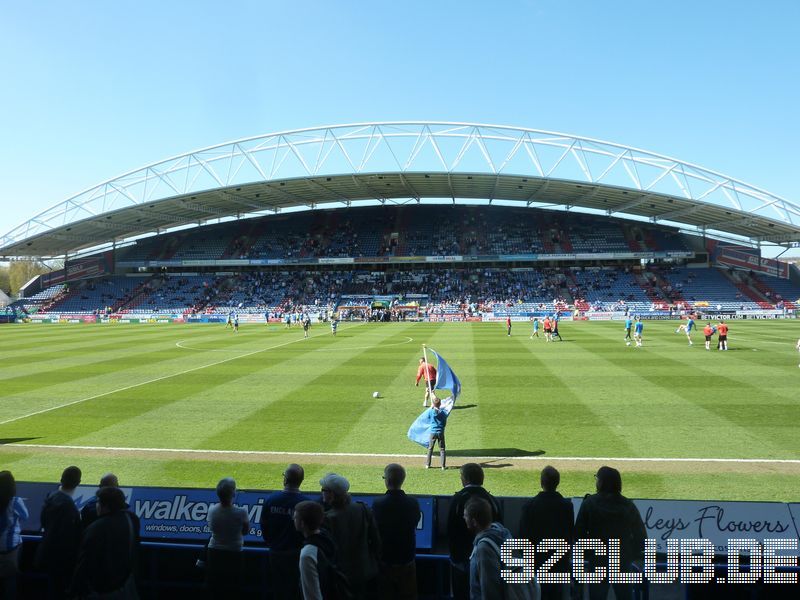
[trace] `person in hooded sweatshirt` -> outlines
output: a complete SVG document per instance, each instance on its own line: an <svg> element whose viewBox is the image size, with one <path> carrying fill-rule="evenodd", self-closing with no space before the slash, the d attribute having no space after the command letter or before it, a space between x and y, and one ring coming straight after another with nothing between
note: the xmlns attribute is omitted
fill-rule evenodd
<svg viewBox="0 0 800 600"><path fill-rule="evenodd" d="M336 564L336 547L335 543L328 533L321 527L325 517L323 507L318 503L311 501L303 501L294 506L294 520L295 528L304 536L304 544L300 552L299 564L300 582L304 600L321 600L330 595L330 565Z"/></svg>
<svg viewBox="0 0 800 600"><path fill-rule="evenodd" d="M491 600L502 599L505 594L505 583L501 576L501 570L506 567L501 564L500 553L500 548L505 540L512 537L510 532L500 523L492 520L493 508L487 500L476 495L466 503L464 510L464 521L469 531L475 534L473 549L469 564L470 592L470 600Z"/></svg>
<svg viewBox="0 0 800 600"><path fill-rule="evenodd" d="M613 468L602 466L596 474L596 494L586 496L581 504L575 524L575 539L601 539L606 546L610 539L620 540L620 572L632 572L631 563L641 558L643 554L646 531L640 513L633 502L621 494L622 485L620 472ZM608 596L609 582L589 585L590 600L605 600ZM615 584L613 586L616 600L628 600L632 598L633 590L632 584ZM606 557L597 558L588 553L587 558L594 568L594 563L602 564Z"/></svg>

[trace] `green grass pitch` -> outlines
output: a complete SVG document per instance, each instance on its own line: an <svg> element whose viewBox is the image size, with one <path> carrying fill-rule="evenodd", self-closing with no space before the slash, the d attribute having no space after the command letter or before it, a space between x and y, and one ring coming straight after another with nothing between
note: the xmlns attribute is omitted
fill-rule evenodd
<svg viewBox="0 0 800 600"><path fill-rule="evenodd" d="M592 473L601 464L615 465L623 472L623 492L630 497L797 501L800 497L800 357L794 347L800 334L800 321L732 321L727 352L706 351L699 331L691 348L672 322L646 321L643 348L625 346L622 322L562 322L563 343L529 339L529 324L515 323L509 339L502 324L357 324L343 323L334 339L327 324L312 326L310 339L302 340L302 329L244 323L238 335L220 325L7 325L0 328L0 469L10 469L18 480L55 481L68 463L81 466L89 484L111 469L128 485L213 486L220 477L232 474L243 488L276 488L286 462L297 459L307 467L307 489L316 489L319 476L333 469L351 478L353 491L380 491L382 465L396 460L409 468L408 491L449 494L460 487L457 466L481 456L487 468L487 488L498 494L527 495L538 489L538 470L550 461L562 471L562 492L579 496L593 489ZM460 378L464 389L446 429L450 470L423 470L423 449L406 439L407 428L422 409L422 389L412 386L423 342L441 352ZM764 459L760 462L679 462L619 459L671 459ZM250 453L214 453L221 450L254 451Z"/></svg>

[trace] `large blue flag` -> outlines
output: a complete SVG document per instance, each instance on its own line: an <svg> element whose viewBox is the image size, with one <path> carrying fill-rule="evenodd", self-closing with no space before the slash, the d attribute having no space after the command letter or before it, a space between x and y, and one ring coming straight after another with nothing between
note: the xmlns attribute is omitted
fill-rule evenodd
<svg viewBox="0 0 800 600"><path fill-rule="evenodd" d="M442 410L449 414L461 390L461 385L459 380L445 360L437 353L431 349L427 349L437 358L437 377L436 382L433 388L446 390L450 392L450 396L442 400ZM408 431L408 438L412 441L426 448L428 447L430 436L430 430L433 423L433 414L432 410L428 409L421 414L412 424Z"/></svg>
<svg viewBox="0 0 800 600"><path fill-rule="evenodd" d="M461 390L461 382L444 359L436 352L432 349L429 350L437 358L437 377L434 389L442 389L450 391L453 399L453 404L456 400Z"/></svg>

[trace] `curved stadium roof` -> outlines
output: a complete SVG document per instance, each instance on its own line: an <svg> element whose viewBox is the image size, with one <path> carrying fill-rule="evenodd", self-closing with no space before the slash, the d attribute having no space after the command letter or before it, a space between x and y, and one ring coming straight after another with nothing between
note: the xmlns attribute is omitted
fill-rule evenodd
<svg viewBox="0 0 800 600"><path fill-rule="evenodd" d="M181 226L296 207L347 206L360 201L404 202L430 199L513 201L532 206L559 206L672 224L699 232L781 244L800 240L800 206L761 189L707 169L647 151L583 137L538 130L482 124L438 122L387 122L341 125L268 134L214 146L160 161L101 183L52 207L0 237L0 256L59 256Z"/></svg>

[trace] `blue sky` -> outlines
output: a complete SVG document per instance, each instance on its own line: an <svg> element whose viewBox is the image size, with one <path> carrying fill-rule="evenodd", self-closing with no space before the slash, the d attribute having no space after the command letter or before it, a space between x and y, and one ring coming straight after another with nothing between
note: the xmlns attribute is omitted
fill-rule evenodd
<svg viewBox="0 0 800 600"><path fill-rule="evenodd" d="M496 123L567 132L648 149L719 171L800 202L796 141L800 135L800 43L796 31L800 16L800 2L682 1L665 2L569 0L485 2L430 0L397 2L64 2L6 3L0 23L0 70L4 92L0 96L0 189L2 233L65 198L110 177L163 158L220 142L273 131L319 125L378 120L439 120Z"/></svg>

